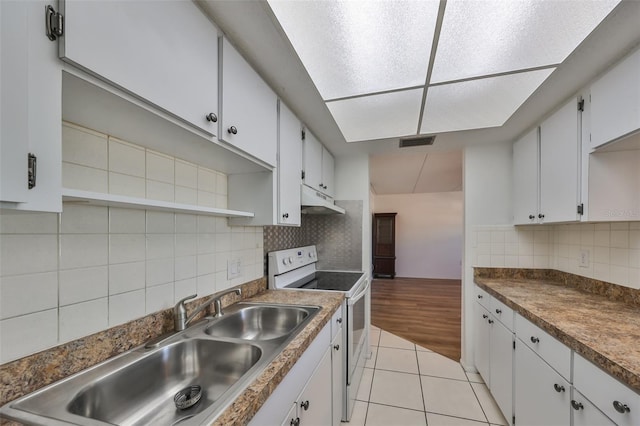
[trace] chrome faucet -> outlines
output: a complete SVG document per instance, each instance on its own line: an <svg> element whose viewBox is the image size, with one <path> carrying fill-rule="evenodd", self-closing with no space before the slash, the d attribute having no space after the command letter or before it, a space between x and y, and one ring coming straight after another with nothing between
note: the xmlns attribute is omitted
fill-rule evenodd
<svg viewBox="0 0 640 426"><path fill-rule="evenodd" d="M221 298L227 294L234 293L240 296L242 293L240 288L235 288L219 293L214 294L212 297L199 306L188 316L184 303L186 301L197 297L197 294L191 295L180 300L174 307L174 325L175 331L180 331L185 330L195 316L211 304L215 302L215 318L224 315L221 303Z"/></svg>

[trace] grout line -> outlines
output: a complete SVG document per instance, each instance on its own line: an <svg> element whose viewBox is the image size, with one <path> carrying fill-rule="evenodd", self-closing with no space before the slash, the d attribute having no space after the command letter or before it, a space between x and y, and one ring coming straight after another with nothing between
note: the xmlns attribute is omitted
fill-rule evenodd
<svg viewBox="0 0 640 426"><path fill-rule="evenodd" d="M484 415L486 420L487 420L487 423L489 423L489 420L487 415L485 409L480 401L477 393L473 386L472 387L471 382L468 382L473 392Z"/></svg>

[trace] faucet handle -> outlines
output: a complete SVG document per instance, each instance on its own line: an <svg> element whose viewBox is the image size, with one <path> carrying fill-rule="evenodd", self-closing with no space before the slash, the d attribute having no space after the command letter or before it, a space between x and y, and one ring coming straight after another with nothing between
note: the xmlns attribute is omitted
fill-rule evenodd
<svg viewBox="0 0 640 426"><path fill-rule="evenodd" d="M184 303L185 301L196 298L198 294L193 294L182 299L178 301L174 308L174 327L176 331L180 331L186 329L187 315L186 309Z"/></svg>

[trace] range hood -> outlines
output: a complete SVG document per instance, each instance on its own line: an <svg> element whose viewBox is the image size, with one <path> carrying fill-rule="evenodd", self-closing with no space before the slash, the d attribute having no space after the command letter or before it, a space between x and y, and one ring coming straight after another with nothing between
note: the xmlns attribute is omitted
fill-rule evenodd
<svg viewBox="0 0 640 426"><path fill-rule="evenodd" d="M301 186L301 212L304 214L345 214L345 209L335 205L333 199L303 184Z"/></svg>

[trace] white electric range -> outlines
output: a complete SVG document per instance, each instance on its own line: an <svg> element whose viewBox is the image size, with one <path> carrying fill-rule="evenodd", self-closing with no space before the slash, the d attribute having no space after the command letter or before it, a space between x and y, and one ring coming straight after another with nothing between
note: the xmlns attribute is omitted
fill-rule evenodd
<svg viewBox="0 0 640 426"><path fill-rule="evenodd" d="M359 385L364 371L364 365L369 355L370 282L366 273L359 271L325 271L316 269L317 257L317 251L315 245L271 252L268 255L268 285L270 289L287 290L328 291L341 292L345 294L345 317L343 345L348 349L344 352L343 364L346 375L343 386L343 409L342 420L347 422L351 418Z"/></svg>

